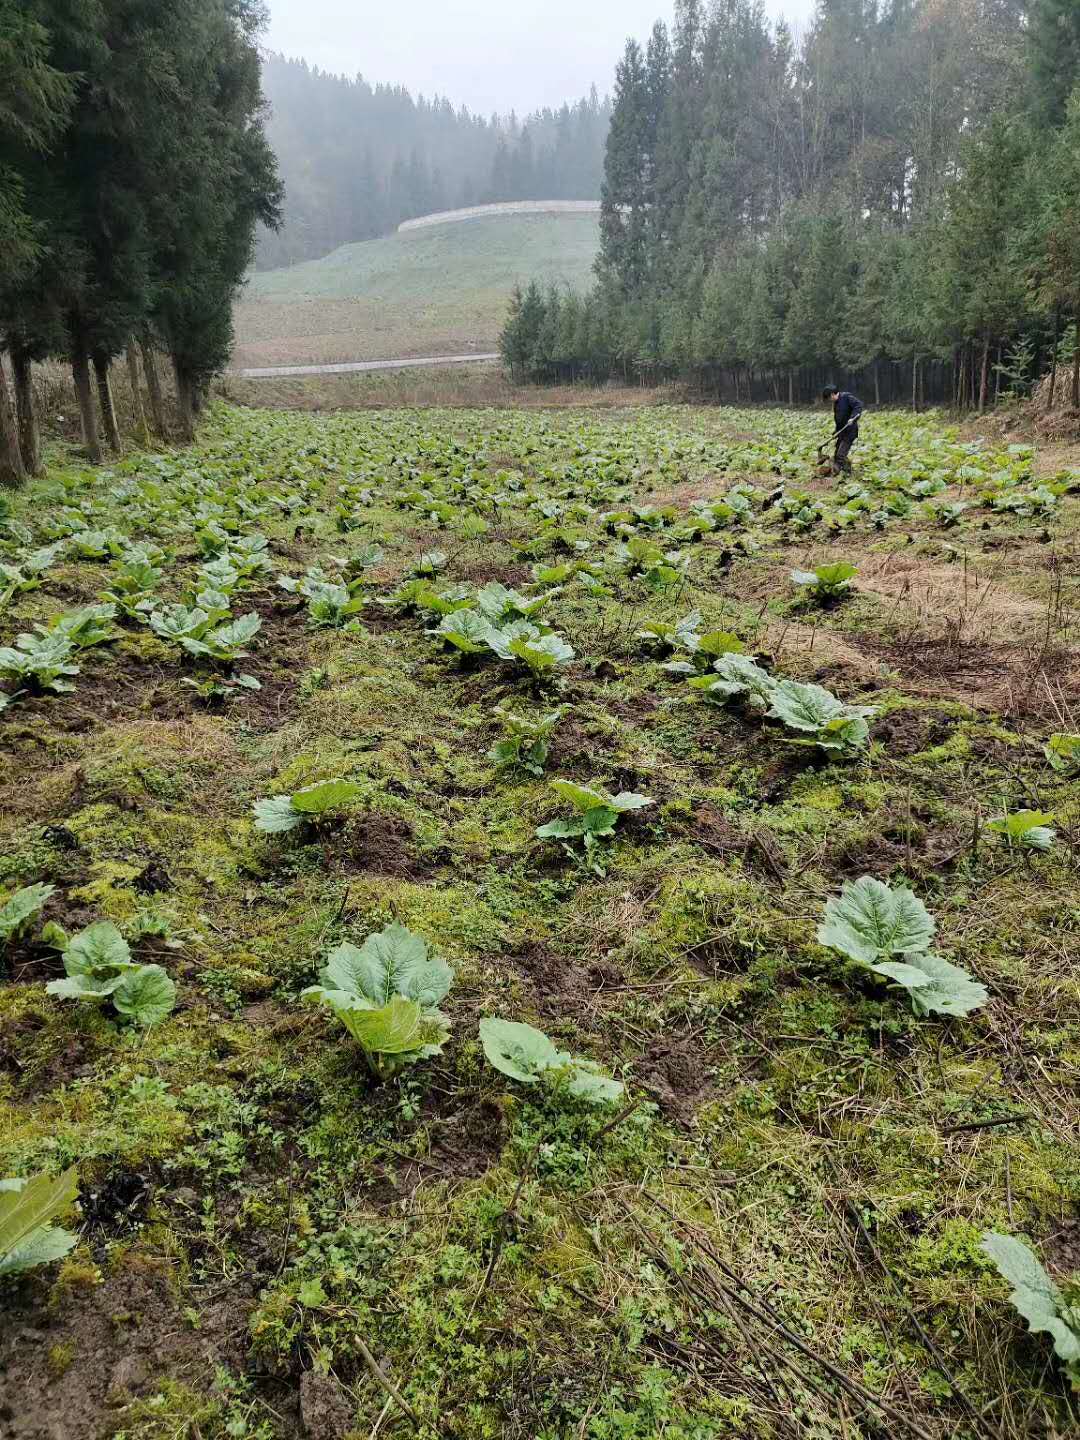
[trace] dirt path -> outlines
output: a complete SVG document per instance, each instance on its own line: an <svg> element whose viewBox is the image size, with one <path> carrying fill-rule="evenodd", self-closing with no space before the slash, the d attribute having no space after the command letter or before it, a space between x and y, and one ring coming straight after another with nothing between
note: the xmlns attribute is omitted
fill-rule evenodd
<svg viewBox="0 0 1080 1440"><path fill-rule="evenodd" d="M284 366L240 369L229 373L240 378L249 379L274 378L353 373L449 365L457 365L494 362L501 358L496 351L475 354L424 358L413 358L311 365Z"/></svg>

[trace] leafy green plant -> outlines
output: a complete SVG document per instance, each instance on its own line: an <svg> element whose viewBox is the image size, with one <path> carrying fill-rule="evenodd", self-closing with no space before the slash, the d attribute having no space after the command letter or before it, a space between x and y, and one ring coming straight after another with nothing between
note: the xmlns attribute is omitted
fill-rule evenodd
<svg viewBox="0 0 1080 1440"><path fill-rule="evenodd" d="M142 557L128 553L124 555L114 571L109 588L101 593L100 600L114 605L119 613L129 619L143 620L152 610L154 595L163 577L163 571Z"/></svg>
<svg viewBox="0 0 1080 1440"><path fill-rule="evenodd" d="M528 1024L484 1016L478 1025L485 1057L496 1070L519 1083L532 1085L546 1079L565 1085L566 1092L575 1098L596 1105L609 1104L619 1099L626 1089L623 1084L605 1074L595 1063L559 1050L545 1033Z"/></svg>
<svg viewBox="0 0 1080 1440"><path fill-rule="evenodd" d="M568 707L561 706L548 714L532 717L515 714L504 705L495 710L495 717L502 722L507 737L498 742L489 753L489 759L500 768L519 768L537 776L542 776L549 754L551 736Z"/></svg>
<svg viewBox="0 0 1080 1440"><path fill-rule="evenodd" d="M256 829L265 834L287 833L306 825L318 827L341 818L352 803L362 795L363 791L360 785L342 778L333 778L313 783L290 794L280 795L256 801L252 809Z"/></svg>
<svg viewBox="0 0 1080 1440"><path fill-rule="evenodd" d="M309 619L313 628L338 628L363 610L365 602L362 592L363 578L356 578L346 583L329 575L319 567L311 567L303 579L297 580L287 576L279 576L279 586L287 592L298 594L307 599Z"/></svg>
<svg viewBox="0 0 1080 1440"><path fill-rule="evenodd" d="M257 678L248 674L229 676L211 674L202 678L181 677L180 684L195 691L198 698L206 704L212 704L238 696L243 692L259 691L262 687Z"/></svg>
<svg viewBox="0 0 1080 1440"><path fill-rule="evenodd" d="M676 660L667 663L664 667L669 673L685 675L696 675L709 672L718 659L726 655L739 655L745 652L745 645L736 635L724 631L713 631L700 635L691 634L680 637L683 647L690 656L690 660Z"/></svg>
<svg viewBox="0 0 1080 1440"><path fill-rule="evenodd" d="M465 655L487 654L490 649L489 639L493 628L490 621L476 609L456 609L444 616L438 626L427 632L433 636L444 641Z"/></svg>
<svg viewBox="0 0 1080 1440"><path fill-rule="evenodd" d="M14 647L0 647L0 674L34 691L52 691L58 693L69 693L75 688L66 677L78 676L81 668L73 662L74 647L70 639L60 633L42 635L18 634Z"/></svg>
<svg viewBox="0 0 1080 1440"><path fill-rule="evenodd" d="M0 609L6 606L15 595L29 592L40 588L45 573L55 562L63 547L60 543L22 554L16 564L0 563Z"/></svg>
<svg viewBox="0 0 1080 1440"><path fill-rule="evenodd" d="M1057 772L1069 778L1080 778L1080 734L1060 733L1052 734L1044 748L1044 753L1051 767Z"/></svg>
<svg viewBox="0 0 1080 1440"><path fill-rule="evenodd" d="M572 661L576 655L573 649L561 636L553 632L543 633L535 626L526 621L516 621L502 629L490 628L487 638L489 648L503 661L520 665L527 669L536 681L549 676L555 669Z"/></svg>
<svg viewBox="0 0 1080 1440"><path fill-rule="evenodd" d="M537 828L534 834L541 839L551 838L563 841L582 840L590 867L600 874L604 873L597 854L598 843L611 837L621 814L637 811L653 803L651 798L634 792L622 792L614 797L601 788L583 786L561 779L554 779L551 784L561 798L569 803L577 813L572 818L553 820ZM577 858L571 846L563 845L568 853Z"/></svg>
<svg viewBox="0 0 1080 1440"><path fill-rule="evenodd" d="M1053 814L1027 809L1014 812L1008 812L987 822L987 828L993 833L1001 836L1009 846L1045 852L1052 848L1056 839L1056 832L1050 824L1055 818Z"/></svg>
<svg viewBox="0 0 1080 1440"><path fill-rule="evenodd" d="M1074 1389L1080 1390L1080 1282L1075 1276L1071 1285L1061 1288L1047 1272L1032 1249L1020 1239L999 1232L985 1231L981 1238L981 1248L993 1262L999 1273L1011 1286L1010 1301L1019 1314L1026 1320L1031 1332L1051 1335L1055 1354L1064 1364L1066 1372Z"/></svg>
<svg viewBox="0 0 1080 1440"><path fill-rule="evenodd" d="M175 984L165 970L157 964L145 965L132 961L130 947L117 927L110 921L98 921L68 940L62 952L65 978L48 982L45 992L58 998L101 1002L109 998L118 1013L144 1027L158 1023L173 1010L176 998Z"/></svg>
<svg viewBox="0 0 1080 1440"><path fill-rule="evenodd" d="M698 637L697 633L702 622L701 611L694 609L678 621L670 622L646 621L635 637L649 647L666 653L680 649L690 649Z"/></svg>
<svg viewBox="0 0 1080 1440"><path fill-rule="evenodd" d="M154 611L150 617L150 626L160 638L177 644L193 657L229 664L246 657L249 652L244 648L262 628L262 618L254 611L222 624L229 610L220 603L228 598L215 592L202 592L200 599L207 600L208 608L177 605L166 611Z"/></svg>
<svg viewBox="0 0 1080 1440"><path fill-rule="evenodd" d="M476 608L497 628L519 621L535 620L559 592L558 588L551 589L537 597L526 597L498 582L490 582L477 591L475 598Z"/></svg>
<svg viewBox="0 0 1080 1440"><path fill-rule="evenodd" d="M111 622L116 618L117 607L109 602L88 605L55 616L45 625L36 625L35 630L41 636L46 638L52 635L61 636L67 639L76 651L111 642L116 638L117 633Z"/></svg>
<svg viewBox="0 0 1080 1440"><path fill-rule="evenodd" d="M966 1016L989 999L986 989L956 966L930 951L937 926L921 900L905 887L891 887L866 875L844 886L840 897L827 900L823 921L816 932L819 943L837 951L907 991L915 1014Z"/></svg>
<svg viewBox="0 0 1080 1440"><path fill-rule="evenodd" d="M868 719L877 713L876 707L848 705L822 686L781 679L773 685L767 717L781 720L785 726L808 737L796 739L792 743L811 744L823 750L845 756L851 756L866 748L869 737Z"/></svg>
<svg viewBox="0 0 1080 1440"><path fill-rule="evenodd" d="M846 561L816 566L813 571L793 570L790 575L793 583L819 602L836 601L850 593L852 580L857 573L857 567Z"/></svg>
<svg viewBox="0 0 1080 1440"><path fill-rule="evenodd" d="M63 1258L77 1243L77 1236L51 1222L68 1210L78 1196L77 1172L72 1168L55 1177L43 1173L26 1179L18 1178L0 1179L0 1276L20 1274L41 1265Z"/></svg>
<svg viewBox="0 0 1080 1440"><path fill-rule="evenodd" d="M743 699L754 708L764 710L770 705L777 681L749 655L737 653L726 653L713 663L713 673L689 679L690 686L703 692L706 699L713 703L724 704L735 698Z"/></svg>
<svg viewBox="0 0 1080 1440"><path fill-rule="evenodd" d="M440 957L430 954L424 939L396 923L369 937L360 948L346 942L332 950L320 975L320 984L304 989L302 998L329 1007L356 1041L373 1075L385 1080L407 1066L440 1053L449 1034L449 1024L437 1008L451 988L455 971Z"/></svg>
<svg viewBox="0 0 1080 1440"><path fill-rule="evenodd" d="M39 883L18 889L0 908L0 950L4 949L41 911L56 889L53 885Z"/></svg>

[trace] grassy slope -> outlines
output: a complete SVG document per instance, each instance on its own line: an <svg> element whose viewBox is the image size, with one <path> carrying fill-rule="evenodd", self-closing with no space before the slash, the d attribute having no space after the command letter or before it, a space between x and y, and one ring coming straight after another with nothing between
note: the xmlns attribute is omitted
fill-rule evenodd
<svg viewBox="0 0 1080 1440"><path fill-rule="evenodd" d="M496 217L408 232L345 247L318 261L254 275L238 308L235 365L310 363L456 353L494 348L513 284L536 278L581 288L588 283L598 244L598 221L595 215L527 215Z"/></svg>
<svg viewBox="0 0 1080 1440"><path fill-rule="evenodd" d="M0 1389L19 1397L14 1438L173 1440L370 1435L387 1398L369 1377L357 1336L377 1355L420 1419L422 1436L483 1440L723 1440L729 1436L863 1440L906 1434L784 1371L761 1333L710 1294L702 1237L819 1350L937 1440L975 1435L910 1317L912 1306L964 1392L1010 1440L1066 1436L1076 1418L1043 1338L1027 1336L977 1249L984 1224L1032 1235L1058 1274L1079 1265L1077 789L1046 769L1040 743L1077 699L1077 502L1070 499L1047 547L1043 522L975 513L946 533L917 516L831 541L754 523L760 548L745 557L717 535L692 548L688 591L665 599L612 570L606 599L570 585L549 615L576 648L548 773L648 792L656 801L612 845L607 876L590 875L532 833L559 808L545 780L493 772L494 704L547 705L497 665L461 666L409 619L370 604L359 633L309 632L292 599L265 582L240 599L265 617L249 663L264 689L219 713L202 711L178 681L191 668L141 628L86 656L73 696L17 701L0 721L0 892L43 879L60 887L49 914L72 929L99 917L167 922L179 947L139 943L177 977L181 1008L143 1038L42 993L58 962L30 939L12 947L0 1000L0 1175L78 1164L87 1224L73 1258L0 1293ZM16 504L39 534L64 497L96 502L95 518L167 546L172 597L198 563L187 497L169 514L169 489L202 473L212 495L310 495L304 525L262 514L277 569L294 572L378 535L387 549L373 588L385 595L424 548L447 550L451 580L530 583L514 544L536 533L537 519L503 503L481 537L441 528L392 501L420 473L522 471L551 492L565 475L679 507L722 493L757 456L731 437L761 428L805 454L814 421L684 410L599 415L442 412L320 417L220 410L195 452L168 460L143 513L122 490L124 476L157 477L158 461L128 460L107 493L90 472L56 472ZM456 966L448 1052L381 1089L369 1086L341 1027L297 1001L331 945L398 919L421 933ZM881 707L867 756L827 766L748 715L702 705L633 639L643 617L674 618L692 605L772 656L776 668ZM814 942L823 899L861 872L908 880L938 917L941 949L990 987L991 1004L968 1021L916 1020L900 998ZM504 1080L481 1061L475 1020L490 1012L528 1021L622 1075L639 1107L619 1124ZM252 801L336 773L359 781L365 800L323 846L268 840L251 830ZM987 813L1034 798L1057 813L1061 842L1052 854L1024 860L977 834ZM2 639L100 591L104 566L67 561L2 617ZM844 555L862 562L858 596L828 612L793 607L788 569ZM893 421L863 461L895 465L935 433ZM863 1216L900 1288L890 1288L842 1216L845 1199ZM341 483L378 492L347 535L332 524ZM593 558L614 544L592 521Z"/></svg>

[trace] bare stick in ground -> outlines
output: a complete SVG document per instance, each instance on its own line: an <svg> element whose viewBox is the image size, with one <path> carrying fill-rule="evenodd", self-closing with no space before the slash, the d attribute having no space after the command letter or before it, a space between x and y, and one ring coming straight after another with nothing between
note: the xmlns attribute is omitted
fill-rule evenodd
<svg viewBox="0 0 1080 1440"><path fill-rule="evenodd" d="M375 1381L398 1406L409 1420L415 1429L420 1430L420 1420L382 1369L364 1340L361 1336L355 1335L354 1340L364 1362Z"/></svg>

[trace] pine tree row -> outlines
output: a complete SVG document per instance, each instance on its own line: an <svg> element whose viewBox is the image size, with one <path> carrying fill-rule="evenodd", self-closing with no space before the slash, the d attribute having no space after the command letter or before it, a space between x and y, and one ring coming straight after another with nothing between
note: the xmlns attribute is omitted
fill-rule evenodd
<svg viewBox="0 0 1080 1440"><path fill-rule="evenodd" d="M658 23L644 52L631 40L620 63L606 155L598 286L584 298L531 288L517 296L502 342L506 360L525 379L691 376L724 398L794 401L811 398L825 377L857 384L878 403L907 398L985 408L1002 383L1020 388L1063 359L1072 366L1072 402L1080 406L1080 349L1073 340L1080 299L1080 10L1074 0L973 0L822 0L807 34L797 43L783 24L771 28L755 0L679 0L673 33Z"/></svg>
<svg viewBox="0 0 1080 1440"><path fill-rule="evenodd" d="M12 415L6 376L0 363L0 483L14 483L40 468L40 449L30 376L30 363L54 357L71 365L87 452L94 461L120 442L110 386L110 366L123 354L137 398L142 360L154 428L163 434L167 426L154 354L169 355L176 376L178 433L188 438L209 379L224 366L232 346L232 301L251 259L256 223L277 224L281 199L276 163L264 135L257 40L264 16L260 0L0 0L0 352L10 353L16 413Z"/></svg>

